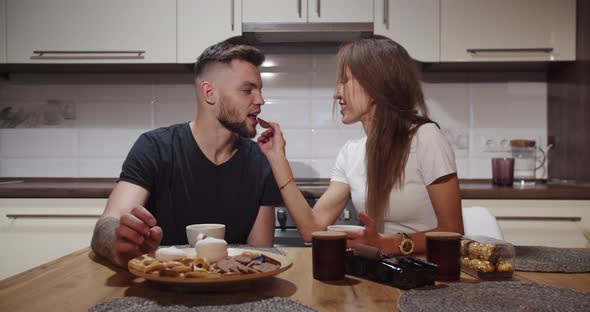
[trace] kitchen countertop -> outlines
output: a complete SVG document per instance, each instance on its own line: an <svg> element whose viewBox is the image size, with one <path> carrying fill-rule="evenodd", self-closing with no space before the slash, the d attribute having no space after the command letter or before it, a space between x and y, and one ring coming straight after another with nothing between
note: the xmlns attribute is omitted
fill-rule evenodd
<svg viewBox="0 0 590 312"><path fill-rule="evenodd" d="M0 198L107 198L116 183L116 178L1 178L0 183ZM537 183L534 188L522 189L492 185L491 180L460 180L460 186L462 199L571 199L586 200L590 199L590 186L586 184L547 182ZM325 190L330 180L324 179L298 179L297 183L305 197L319 197Z"/></svg>

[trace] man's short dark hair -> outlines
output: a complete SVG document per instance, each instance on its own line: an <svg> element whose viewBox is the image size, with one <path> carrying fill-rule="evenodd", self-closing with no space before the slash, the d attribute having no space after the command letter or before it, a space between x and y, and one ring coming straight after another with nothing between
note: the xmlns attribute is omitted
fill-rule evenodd
<svg viewBox="0 0 590 312"><path fill-rule="evenodd" d="M241 44L240 40L236 38L232 38L213 45L204 50L204 51L199 57L194 66L194 76L197 77L202 74L207 65L218 62L228 64L233 60L236 59L242 60L250 63L256 66L260 66L264 62L265 58L264 54L257 48L246 44Z"/></svg>

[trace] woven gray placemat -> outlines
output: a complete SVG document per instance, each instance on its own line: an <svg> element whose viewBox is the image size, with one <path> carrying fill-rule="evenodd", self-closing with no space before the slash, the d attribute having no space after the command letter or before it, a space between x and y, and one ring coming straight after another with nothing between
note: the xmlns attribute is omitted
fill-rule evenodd
<svg viewBox="0 0 590 312"><path fill-rule="evenodd" d="M260 251L278 254L285 256L286 254L285 252L280 249L272 247L255 247L243 244L231 244L227 246L230 248L234 248L247 249ZM191 248L191 246L187 244L185 245L174 245L175 247L180 248Z"/></svg>
<svg viewBox="0 0 590 312"><path fill-rule="evenodd" d="M411 312L424 311L476 311L480 312L513 311L590 311L590 294L573 290L536 284L517 282L483 282L470 284L451 284L411 290L402 292L399 302L399 311Z"/></svg>
<svg viewBox="0 0 590 312"><path fill-rule="evenodd" d="M293 300L277 297L272 298L259 301L238 304L220 305L196 306L191 307L182 305L162 305L154 301L140 297L126 297L116 299L103 303L98 304L88 310L91 312L129 312L133 311L150 312L162 311L167 312L247 312L255 311L266 312L285 311L300 312L313 312L317 310Z"/></svg>
<svg viewBox="0 0 590 312"><path fill-rule="evenodd" d="M515 270L520 271L543 272L583 273L584 272L590 272L590 252L579 251L568 249L550 247L534 246L515 246Z"/></svg>

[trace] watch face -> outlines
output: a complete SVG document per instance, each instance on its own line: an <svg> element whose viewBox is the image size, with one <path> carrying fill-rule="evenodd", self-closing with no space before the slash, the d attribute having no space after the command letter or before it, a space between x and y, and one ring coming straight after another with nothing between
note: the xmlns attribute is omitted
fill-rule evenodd
<svg viewBox="0 0 590 312"><path fill-rule="evenodd" d="M411 241L406 240L402 242L401 246L402 252L409 253L413 251L413 245Z"/></svg>

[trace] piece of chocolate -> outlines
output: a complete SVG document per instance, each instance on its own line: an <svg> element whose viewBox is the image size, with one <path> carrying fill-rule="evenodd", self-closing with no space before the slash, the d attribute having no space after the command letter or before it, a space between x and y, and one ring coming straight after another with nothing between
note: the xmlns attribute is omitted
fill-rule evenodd
<svg viewBox="0 0 590 312"><path fill-rule="evenodd" d="M241 256L235 256L234 259L238 262L242 264L246 264L245 265L251 262L252 260L252 259L247 257Z"/></svg>
<svg viewBox="0 0 590 312"><path fill-rule="evenodd" d="M279 266L281 265L280 261L274 259L264 254L262 256L264 260L264 262L272 264L279 265Z"/></svg>
<svg viewBox="0 0 590 312"><path fill-rule="evenodd" d="M273 271L277 269L277 265L265 262L261 264L252 266L252 268L260 272L268 272Z"/></svg>
<svg viewBox="0 0 590 312"><path fill-rule="evenodd" d="M266 129L270 128L270 124L266 121L258 117L257 118L258 122L261 127Z"/></svg>

